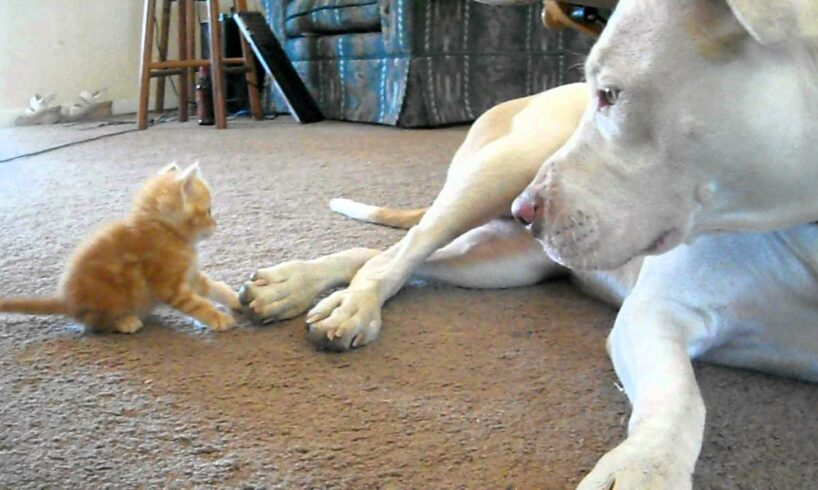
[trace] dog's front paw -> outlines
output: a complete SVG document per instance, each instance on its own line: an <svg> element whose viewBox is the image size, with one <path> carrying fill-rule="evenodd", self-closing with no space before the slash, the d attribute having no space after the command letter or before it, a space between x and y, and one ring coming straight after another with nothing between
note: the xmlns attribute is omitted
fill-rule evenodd
<svg viewBox="0 0 818 490"><path fill-rule="evenodd" d="M312 261L289 261L273 267L257 270L253 275L250 281L245 282L239 292L239 299L250 315L264 323L289 319L299 315L307 310L317 296L323 292L326 287L323 282L319 263Z"/></svg>
<svg viewBox="0 0 818 490"><path fill-rule="evenodd" d="M362 346L376 339L381 327L381 306L377 292L373 287L365 289L349 289L338 291L323 300L307 314L308 333L309 339L319 348L338 352Z"/></svg>
<svg viewBox="0 0 818 490"><path fill-rule="evenodd" d="M688 490L692 488L692 469L680 463L674 447L659 447L654 444L642 445L630 440L625 442L602 457L594 468L580 483L577 490Z"/></svg>

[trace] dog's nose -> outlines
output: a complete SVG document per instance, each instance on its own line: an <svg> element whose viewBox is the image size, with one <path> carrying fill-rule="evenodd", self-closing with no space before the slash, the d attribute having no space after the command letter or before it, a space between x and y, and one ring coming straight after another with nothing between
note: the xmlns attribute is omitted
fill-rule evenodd
<svg viewBox="0 0 818 490"><path fill-rule="evenodd" d="M537 193L526 190L512 202L512 214L518 222L525 226L530 226L536 221L538 214L542 208L542 199Z"/></svg>

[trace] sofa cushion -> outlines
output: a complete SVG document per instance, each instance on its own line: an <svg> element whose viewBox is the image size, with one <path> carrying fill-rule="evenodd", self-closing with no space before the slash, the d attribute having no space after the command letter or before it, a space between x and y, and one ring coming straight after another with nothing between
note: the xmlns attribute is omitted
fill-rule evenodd
<svg viewBox="0 0 818 490"><path fill-rule="evenodd" d="M299 37L288 39L284 46L288 58L292 61L304 61L324 59L362 59L387 57L384 42L384 36L380 33L357 33L349 34Z"/></svg>
<svg viewBox="0 0 818 490"><path fill-rule="evenodd" d="M293 37L313 35L366 32L381 32L381 21L378 0L294 0L287 3L286 10L285 30L287 35Z"/></svg>

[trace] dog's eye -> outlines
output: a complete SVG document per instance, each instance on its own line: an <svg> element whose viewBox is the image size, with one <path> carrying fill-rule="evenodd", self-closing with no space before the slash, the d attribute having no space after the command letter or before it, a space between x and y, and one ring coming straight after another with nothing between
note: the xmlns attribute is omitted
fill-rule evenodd
<svg viewBox="0 0 818 490"><path fill-rule="evenodd" d="M620 92L618 89L610 88L599 89L598 94L598 109L602 109L611 106L615 105L618 100Z"/></svg>

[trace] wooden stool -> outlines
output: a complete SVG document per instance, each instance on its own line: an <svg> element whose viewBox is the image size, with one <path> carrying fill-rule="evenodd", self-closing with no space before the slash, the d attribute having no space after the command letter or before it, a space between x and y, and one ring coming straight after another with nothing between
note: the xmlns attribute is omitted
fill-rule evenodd
<svg viewBox="0 0 818 490"><path fill-rule="evenodd" d="M242 58L222 58L221 43L221 30L218 18L220 10L218 0L207 0L208 19L210 31L209 40L210 59L194 59L195 35L195 23L194 0L176 0L178 4L178 60L167 60L167 41L170 19L170 0L164 0L160 23L161 29L158 49L160 60L153 61L153 49L156 0L145 0L140 68L140 82L137 115L138 129L147 128L150 78L179 75L178 101L179 107L179 119L182 123L188 120L188 102L194 68L209 66L213 84L213 97L215 124L218 129L226 129L225 72L225 65L229 65L229 71L245 71L251 115L256 119L262 119L262 111L257 88L258 80L252 55L243 37L241 38ZM156 107L158 111L163 110L164 100L164 83L161 83L157 94ZM235 11L243 12L247 11L246 0L233 0Z"/></svg>

